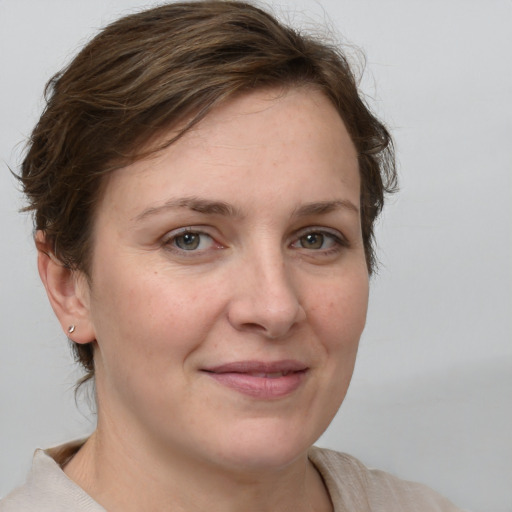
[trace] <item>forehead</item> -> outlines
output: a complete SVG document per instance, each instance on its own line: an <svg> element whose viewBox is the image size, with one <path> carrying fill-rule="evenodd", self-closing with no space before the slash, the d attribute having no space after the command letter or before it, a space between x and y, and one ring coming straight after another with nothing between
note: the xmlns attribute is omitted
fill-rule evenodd
<svg viewBox="0 0 512 512"><path fill-rule="evenodd" d="M279 147L283 153L291 148L295 152L301 148L298 144L303 143L305 147L316 151L310 155L315 158L324 153L326 157L332 156L333 148L337 157L342 156L348 159L357 156L355 148L351 141L342 119L330 100L316 88L309 87L286 89L265 89L243 94L222 104L211 111L200 124L184 135L185 143L191 147L206 146L247 151L259 145L261 151L266 149L274 151ZM343 155L339 154L342 149Z"/></svg>
<svg viewBox="0 0 512 512"><path fill-rule="evenodd" d="M343 188L349 189L354 201L359 201L359 176L356 150L340 116L330 101L318 90L306 88L288 90L262 90L242 95L215 108L199 123L171 145L148 158L113 172L107 179L106 193L118 196L136 192L137 200L143 199L142 191L150 191L153 201L164 200L169 192L180 195L223 193L222 201L231 195L233 201L242 196L246 199L252 195L273 194L277 188L290 194L307 179L310 196L318 188L325 196L325 182L327 178L343 184ZM164 136L155 141L156 145L173 138L178 130L171 130Z"/></svg>

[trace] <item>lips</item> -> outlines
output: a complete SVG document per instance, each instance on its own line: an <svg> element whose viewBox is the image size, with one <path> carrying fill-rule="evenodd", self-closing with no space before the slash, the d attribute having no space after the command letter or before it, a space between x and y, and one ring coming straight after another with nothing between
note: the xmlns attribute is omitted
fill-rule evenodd
<svg viewBox="0 0 512 512"><path fill-rule="evenodd" d="M202 370L219 384L230 389L255 398L264 399L273 399L282 398L289 395L299 388L305 377L308 370L307 366L295 360L275 361L277 362L241 361L229 363L213 367L209 367Z"/></svg>

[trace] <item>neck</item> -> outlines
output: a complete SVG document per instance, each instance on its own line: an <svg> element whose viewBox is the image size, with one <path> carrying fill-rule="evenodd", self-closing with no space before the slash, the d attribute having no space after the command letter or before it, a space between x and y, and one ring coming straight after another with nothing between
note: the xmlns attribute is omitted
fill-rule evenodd
<svg viewBox="0 0 512 512"><path fill-rule="evenodd" d="M284 467L269 469L228 468L215 466L205 461L190 459L187 454L149 446L141 440L126 442L120 432L111 432L99 422L97 430L65 468L65 473L103 507L111 512L121 511L126 512L139 511L192 512L208 510L212 512L231 512L243 510L247 512L287 511L302 512L330 512L333 507L320 475L305 454Z"/></svg>

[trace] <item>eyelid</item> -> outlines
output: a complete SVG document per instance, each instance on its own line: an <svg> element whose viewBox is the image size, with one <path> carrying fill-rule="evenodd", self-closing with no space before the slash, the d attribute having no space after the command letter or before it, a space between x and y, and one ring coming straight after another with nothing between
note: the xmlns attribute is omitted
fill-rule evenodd
<svg viewBox="0 0 512 512"><path fill-rule="evenodd" d="M208 232L208 228L204 226L184 226L186 227L177 228L166 233L161 239L161 244L163 248L178 255L182 255L185 257L191 257L203 255L211 250L220 249L224 247L213 235ZM208 237L211 241L211 246L205 249L187 250L180 248L173 244L174 239L189 233Z"/></svg>
<svg viewBox="0 0 512 512"><path fill-rule="evenodd" d="M334 246L327 249L312 249L297 247L297 249L310 253L315 253L319 255L324 255L336 253L340 251L343 248L349 247L349 242L342 232L336 229L320 226L309 226L296 231L290 245L293 247L293 245L300 241L301 238L309 234L316 233L331 238L334 242Z"/></svg>
<svg viewBox="0 0 512 512"><path fill-rule="evenodd" d="M212 234L210 226L195 226L191 225L174 229L166 233L161 239L161 244L163 248L178 255L182 255L185 257L191 257L204 255L213 250L225 248L225 244L218 241L219 237ZM295 231L288 246L292 247L303 237L309 234L317 233L330 238L334 241L334 246L327 249L312 249L295 247L306 252L322 254L329 254L337 252L342 248L350 246L349 242L343 233L337 229L321 226L308 226ZM211 239L211 246L204 249L184 250L173 244L173 240L188 233L197 234Z"/></svg>
<svg viewBox="0 0 512 512"><path fill-rule="evenodd" d="M342 232L337 229L335 229L323 226L309 226L304 228L300 229L294 233L294 240L295 240L304 236L311 233L317 233L330 236L336 239L341 243L348 244L348 240Z"/></svg>
<svg viewBox="0 0 512 512"><path fill-rule="evenodd" d="M166 243L167 242L179 236L189 233L206 234L204 235L212 236L206 232L204 226L185 226L168 231L162 238L162 242Z"/></svg>

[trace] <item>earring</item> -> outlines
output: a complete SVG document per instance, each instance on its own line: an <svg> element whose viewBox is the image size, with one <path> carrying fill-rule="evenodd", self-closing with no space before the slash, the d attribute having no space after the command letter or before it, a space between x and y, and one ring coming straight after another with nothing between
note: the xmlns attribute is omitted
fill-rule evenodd
<svg viewBox="0 0 512 512"><path fill-rule="evenodd" d="M68 334L72 334L75 330L75 325L70 325L68 328Z"/></svg>

